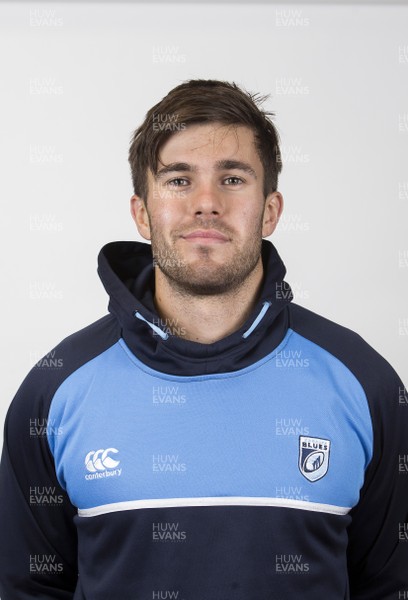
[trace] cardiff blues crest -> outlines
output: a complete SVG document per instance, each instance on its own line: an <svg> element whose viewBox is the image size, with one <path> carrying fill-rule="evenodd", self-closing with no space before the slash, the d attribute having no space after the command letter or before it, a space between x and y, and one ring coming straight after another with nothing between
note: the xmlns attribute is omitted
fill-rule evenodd
<svg viewBox="0 0 408 600"><path fill-rule="evenodd" d="M315 482L325 476L328 471L331 441L326 439L303 436L299 436L299 469L303 476L311 482Z"/></svg>

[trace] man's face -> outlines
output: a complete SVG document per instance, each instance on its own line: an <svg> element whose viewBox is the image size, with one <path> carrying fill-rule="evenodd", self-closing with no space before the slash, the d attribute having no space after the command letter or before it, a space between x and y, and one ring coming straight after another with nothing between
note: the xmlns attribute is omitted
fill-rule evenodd
<svg viewBox="0 0 408 600"><path fill-rule="evenodd" d="M148 170L148 185L149 193L146 205L138 196L132 196L132 214L142 236L151 240L153 255L163 274L181 291L200 295L219 294L238 288L260 261L262 237L272 234L281 210L281 196L278 191L268 197L266 203L263 194L263 167L255 148L253 131L243 126L228 126L217 123L190 126L172 135L161 148L157 175Z"/></svg>

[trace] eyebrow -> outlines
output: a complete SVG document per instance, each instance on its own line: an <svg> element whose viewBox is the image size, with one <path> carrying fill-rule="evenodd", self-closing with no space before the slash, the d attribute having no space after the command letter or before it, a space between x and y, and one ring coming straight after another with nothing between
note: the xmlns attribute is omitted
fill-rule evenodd
<svg viewBox="0 0 408 600"><path fill-rule="evenodd" d="M256 179L257 179L256 171L247 163L242 161L227 159L216 161L215 166L217 170L230 170L234 169L244 171ZM156 181L160 180L167 174L173 172L190 172L197 173L197 167L188 163L180 162L175 162L169 164L158 170L154 177Z"/></svg>

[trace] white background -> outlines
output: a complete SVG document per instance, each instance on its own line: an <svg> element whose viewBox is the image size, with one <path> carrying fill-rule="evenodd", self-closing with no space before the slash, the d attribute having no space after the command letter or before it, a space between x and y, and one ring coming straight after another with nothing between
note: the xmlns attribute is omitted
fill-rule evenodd
<svg viewBox="0 0 408 600"><path fill-rule="evenodd" d="M75 4L0 3L1 193L1 340L2 362L0 422L19 385L32 366L63 338L106 314L108 299L96 272L98 250L108 241L139 239L128 209L132 190L127 155L131 133L142 121L147 110L176 85L189 78L214 78L237 82L250 91L271 95L265 106L276 113L275 122L281 137L284 165L279 187L285 199L284 215L272 239L287 267L287 278L299 303L358 332L394 366L404 381L408 382L408 49L408 5L371 6L284 4Z"/></svg>

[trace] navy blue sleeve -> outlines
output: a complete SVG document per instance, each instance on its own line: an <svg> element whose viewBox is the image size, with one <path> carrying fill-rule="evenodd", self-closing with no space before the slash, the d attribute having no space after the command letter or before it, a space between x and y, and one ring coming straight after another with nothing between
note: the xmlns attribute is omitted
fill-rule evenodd
<svg viewBox="0 0 408 600"><path fill-rule="evenodd" d="M391 365L360 336L356 333L293 303L290 310L291 327L299 333L329 351L345 364L360 382L365 392L372 420L373 434L373 456L367 468L358 504L351 511L352 520L348 530L348 548L347 552L350 595L351 600L392 600L408 597L408 397L403 383Z"/></svg>
<svg viewBox="0 0 408 600"><path fill-rule="evenodd" d="M367 374L366 389L371 399L370 404L374 435L374 450L372 460L367 470L364 485L361 491L359 503L351 512L352 522L349 528L348 562L351 596L352 600L371 600L375 599L389 600L408 597L408 403L408 397L405 387L395 371L386 361L372 358L370 365L366 364Z"/></svg>
<svg viewBox="0 0 408 600"><path fill-rule="evenodd" d="M65 339L35 365L26 376L13 399L7 413L4 430L4 438L0 469L0 600L27 600L35 597L43 600L72 599L78 582L77 553L77 535L74 520L77 510L71 503L67 494L60 485L56 476L54 461L48 444L47 431L53 431L55 425L48 418L51 401L60 384L79 367L115 342L118 336L117 326L111 316L106 316Z"/></svg>
<svg viewBox="0 0 408 600"><path fill-rule="evenodd" d="M17 392L8 411L5 423L3 448L0 471L0 592L2 600L20 600L36 597L46 600L53 599L72 599L76 585L77 575L76 555L77 551L76 531L73 522L75 510L56 478L46 434L48 423L47 399L41 367L34 367L26 377Z"/></svg>

